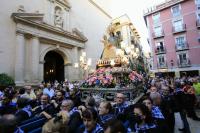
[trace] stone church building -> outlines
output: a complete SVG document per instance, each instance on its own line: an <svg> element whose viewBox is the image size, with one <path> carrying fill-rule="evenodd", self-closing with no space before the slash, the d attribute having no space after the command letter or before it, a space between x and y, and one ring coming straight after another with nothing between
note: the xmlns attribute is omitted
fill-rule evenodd
<svg viewBox="0 0 200 133"><path fill-rule="evenodd" d="M0 16L1 14L0 23L0 73L6 73L14 78L17 85L32 84L36 84L42 81L56 80L61 81L66 79L73 80L78 80L81 76L80 74L81 68L75 68L73 64L79 61L79 57L84 50L86 52L88 57L92 58L92 68L95 68L95 65L101 54L103 47L100 41L105 31L107 26L110 22L111 18L107 12L101 8L95 0L16 0L13 1L3 0L1 1Z"/></svg>

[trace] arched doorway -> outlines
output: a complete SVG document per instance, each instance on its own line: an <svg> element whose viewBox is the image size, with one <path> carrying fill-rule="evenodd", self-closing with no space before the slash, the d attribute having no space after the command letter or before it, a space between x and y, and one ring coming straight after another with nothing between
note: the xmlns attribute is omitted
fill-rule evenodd
<svg viewBox="0 0 200 133"><path fill-rule="evenodd" d="M44 64L44 81L47 82L52 82L56 80L60 81L64 81L64 61L62 56L58 53L54 51L50 51L45 55L44 59L45 63Z"/></svg>

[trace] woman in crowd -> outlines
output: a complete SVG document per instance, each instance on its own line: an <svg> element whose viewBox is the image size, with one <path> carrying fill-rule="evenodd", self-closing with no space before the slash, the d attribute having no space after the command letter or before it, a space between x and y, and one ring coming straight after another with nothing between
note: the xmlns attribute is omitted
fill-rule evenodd
<svg viewBox="0 0 200 133"><path fill-rule="evenodd" d="M98 118L98 114L96 110L92 108L90 108L86 109L86 110L82 112L82 117L84 125L85 126L81 128L79 132L82 133L104 133L104 131L102 127L101 128L100 124L97 123Z"/></svg>
<svg viewBox="0 0 200 133"><path fill-rule="evenodd" d="M151 113L147 107L145 105L141 104L136 104L134 107L134 111L133 109L134 115L134 119L135 123L134 128L133 130L137 133L159 133L156 126L153 121Z"/></svg>
<svg viewBox="0 0 200 133"><path fill-rule="evenodd" d="M68 112L64 111L60 111L58 115L50 120L46 123L45 124L42 129L42 133L68 133L68 128L67 124L69 120L69 116Z"/></svg>
<svg viewBox="0 0 200 133"><path fill-rule="evenodd" d="M149 97L145 97L147 98L144 98L143 103L146 107L147 106L152 115L153 120L157 127L159 132L168 133L169 133L168 128L166 124L165 118L164 117L159 107L154 105L153 106L153 102Z"/></svg>
<svg viewBox="0 0 200 133"><path fill-rule="evenodd" d="M110 102L104 101L102 103L101 101L99 108L98 107L99 113L99 122L100 120L99 124L100 123L102 127L105 127L105 123L112 119L116 118L115 117L113 114L112 106Z"/></svg>

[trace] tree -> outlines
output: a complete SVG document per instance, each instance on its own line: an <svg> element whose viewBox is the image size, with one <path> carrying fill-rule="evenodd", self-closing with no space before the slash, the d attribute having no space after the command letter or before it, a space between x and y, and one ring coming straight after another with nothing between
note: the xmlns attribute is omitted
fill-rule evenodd
<svg viewBox="0 0 200 133"><path fill-rule="evenodd" d="M0 86L5 86L3 87L11 86L15 85L15 83L12 77L11 77L4 73L1 73L0 76Z"/></svg>

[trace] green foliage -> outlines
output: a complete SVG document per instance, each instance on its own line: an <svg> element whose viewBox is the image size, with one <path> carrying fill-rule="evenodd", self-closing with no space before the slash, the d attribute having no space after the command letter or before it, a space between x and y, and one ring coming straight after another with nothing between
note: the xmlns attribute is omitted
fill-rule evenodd
<svg viewBox="0 0 200 133"><path fill-rule="evenodd" d="M15 85L15 83L12 77L11 77L4 73L1 73L0 76L0 86L6 86Z"/></svg>

